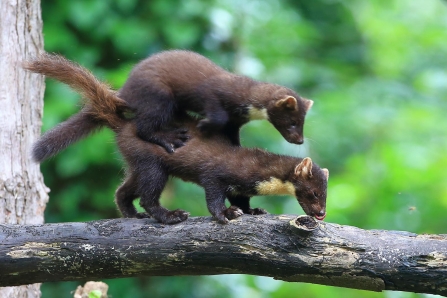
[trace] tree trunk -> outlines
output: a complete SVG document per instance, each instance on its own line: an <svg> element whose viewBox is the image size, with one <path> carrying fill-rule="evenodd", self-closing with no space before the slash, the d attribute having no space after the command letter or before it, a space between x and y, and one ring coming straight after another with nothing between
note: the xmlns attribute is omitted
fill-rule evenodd
<svg viewBox="0 0 447 298"><path fill-rule="evenodd" d="M17 285L33 282L86 280L138 276L209 275L222 274L247 274L273 277L277 279L292 282L304 282L374 291L393 290L447 295L447 235L418 235L406 232L372 230L368 231L348 226L342 226L323 222L312 231L305 231L303 226L297 225L294 216L280 215L251 216L245 215L225 225L218 224L209 217L196 217L175 225L163 225L148 219L125 219L105 220L81 223L46 224L30 226L0 225L0 285Z"/></svg>
<svg viewBox="0 0 447 298"><path fill-rule="evenodd" d="M40 134L44 86L43 77L36 75L32 75L21 68L21 62L43 50L42 24L39 0L0 0L0 7L0 149L0 223L15 224L37 224L43 222L43 213L48 197L38 165L30 160L30 146ZM17 287L0 288L0 297L40 297L40 284Z"/></svg>

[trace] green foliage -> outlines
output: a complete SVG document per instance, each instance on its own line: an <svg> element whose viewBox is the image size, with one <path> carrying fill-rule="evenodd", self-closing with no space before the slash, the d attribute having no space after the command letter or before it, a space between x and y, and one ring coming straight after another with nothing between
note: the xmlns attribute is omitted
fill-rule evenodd
<svg viewBox="0 0 447 298"><path fill-rule="evenodd" d="M117 88L123 85L132 66L151 53L170 48L186 48L202 53L225 68L263 80L288 86L316 102L308 116L305 129L306 143L302 146L287 144L270 124L261 121L248 124L242 131L242 145L262 147L274 152L299 156L311 156L316 162L330 170L327 221L374 229L395 229L421 233L445 233L447 201L447 157L444 151L447 147L446 128L447 55L446 6L439 0L337 1L318 0L310 1L276 1L196 0L186 1L164 0L69 1L45 0L42 5L46 51L59 53L82 64ZM122 162L115 146L113 134L105 130L84 140L42 165L46 183L52 190L46 213L46 222L80 221L119 217L112 199L123 175ZM235 276L132 278L107 281L110 295L116 297L146 297L149 292L155 297L289 297L299 295L305 297L417 297L421 295L398 293L375 293L306 284L286 283L263 277ZM76 112L80 105L78 96L60 84L49 81L47 85L43 130L49 129ZM190 211L192 216L207 215L203 190L197 186L172 180L163 194L162 204L170 209L181 208ZM289 197L261 197L253 199L253 205L263 207L272 213L303 213L296 201ZM43 297L52 297L76 289L76 283L53 283L42 285Z"/></svg>
<svg viewBox="0 0 447 298"><path fill-rule="evenodd" d="M101 298L102 294L103 293L99 290L95 290L91 291L88 295L88 298Z"/></svg>

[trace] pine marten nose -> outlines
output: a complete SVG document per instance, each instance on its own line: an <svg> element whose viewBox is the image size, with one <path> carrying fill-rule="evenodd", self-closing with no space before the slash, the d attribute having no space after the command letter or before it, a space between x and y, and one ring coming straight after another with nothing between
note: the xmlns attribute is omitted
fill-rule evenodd
<svg viewBox="0 0 447 298"><path fill-rule="evenodd" d="M294 142L292 143L298 144L300 145L304 143L304 138L302 134L300 134L296 133L293 137L294 138Z"/></svg>
<svg viewBox="0 0 447 298"><path fill-rule="evenodd" d="M320 213L315 214L315 218L317 218L319 220L324 220L324 219L326 216L326 212L323 210L319 212Z"/></svg>

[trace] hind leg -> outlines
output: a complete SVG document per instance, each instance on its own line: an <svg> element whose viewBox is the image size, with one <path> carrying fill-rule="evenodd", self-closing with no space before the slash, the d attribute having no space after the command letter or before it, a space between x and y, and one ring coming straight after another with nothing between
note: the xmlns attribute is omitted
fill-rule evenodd
<svg viewBox="0 0 447 298"><path fill-rule="evenodd" d="M127 178L124 182L117 190L115 194L115 202L117 206L123 217L127 218L131 218L136 217L137 211L132 202L137 198L135 191L135 185L133 185L132 180L134 180L132 176Z"/></svg>
<svg viewBox="0 0 447 298"><path fill-rule="evenodd" d="M169 153L173 153L175 149L183 146L188 139L187 130L182 128L174 128L170 126L174 118L175 108L176 107L175 100L171 95L164 92L158 92L155 96L155 94L145 100L145 104L137 107L136 116L137 134L141 139L160 145Z"/></svg>
<svg viewBox="0 0 447 298"><path fill-rule="evenodd" d="M146 218L151 217L146 213L138 213L136 209L133 204L133 201L138 197L137 190L137 179L136 175L131 174L126 179L124 183L120 186L116 192L115 197L115 201L123 217L128 218Z"/></svg>
<svg viewBox="0 0 447 298"><path fill-rule="evenodd" d="M241 195L227 195L231 205L240 208L243 212L245 214L258 215L267 214L267 211L261 208L251 208L250 205L250 197Z"/></svg>
<svg viewBox="0 0 447 298"><path fill-rule="evenodd" d="M188 212L179 209L171 211L161 206L159 200L162 192L167 182L169 176L165 169L161 165L156 162L145 166L143 171L140 173L138 181L138 192L140 195L140 204L146 211L149 215L158 221L165 224L173 224L181 222L187 219L189 214Z"/></svg>
<svg viewBox="0 0 447 298"><path fill-rule="evenodd" d="M135 121L137 128L137 136L143 140L162 146L167 152L172 153L175 149L184 145L188 138L185 129L176 129L169 126L174 118L176 107L176 100L172 94L170 88L156 81L150 81L134 78L131 80L129 79L120 91L120 96L128 102L135 114Z"/></svg>

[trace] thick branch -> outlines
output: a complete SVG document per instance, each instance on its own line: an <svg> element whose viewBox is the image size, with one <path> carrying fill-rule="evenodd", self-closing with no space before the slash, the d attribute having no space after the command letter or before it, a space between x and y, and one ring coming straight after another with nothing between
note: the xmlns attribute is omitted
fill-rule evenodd
<svg viewBox="0 0 447 298"><path fill-rule="evenodd" d="M362 230L354 227L323 223L315 230L307 232L297 227L293 215L267 216L243 216L225 225L218 224L207 217L190 218L186 222L175 225L163 225L148 219L119 219L77 223L30 225L0 225L0 286L6 286L42 282L112 278L135 276L209 275L238 273L273 277L280 280L311 283L376 291L393 290L447 295L447 235L418 235L405 232L370 230Z"/></svg>

